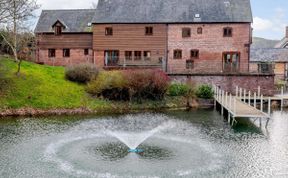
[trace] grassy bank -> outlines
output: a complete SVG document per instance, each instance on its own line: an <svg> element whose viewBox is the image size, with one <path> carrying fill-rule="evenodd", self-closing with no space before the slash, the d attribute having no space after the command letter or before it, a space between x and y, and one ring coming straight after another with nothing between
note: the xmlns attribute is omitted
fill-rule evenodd
<svg viewBox="0 0 288 178"><path fill-rule="evenodd" d="M17 63L10 59L2 57L0 57L0 110L15 109L27 108L42 109L46 110L51 109L67 109L86 108L93 111L115 111L115 109L126 110L131 110L155 108L166 107L175 107L183 104L183 98L167 98L163 101L154 102L148 101L141 104L122 102L113 102L90 97L85 91L85 85L82 85L66 80L64 76L65 68L61 67L54 67L36 64L29 62L23 61L20 77L15 75L17 67Z"/></svg>

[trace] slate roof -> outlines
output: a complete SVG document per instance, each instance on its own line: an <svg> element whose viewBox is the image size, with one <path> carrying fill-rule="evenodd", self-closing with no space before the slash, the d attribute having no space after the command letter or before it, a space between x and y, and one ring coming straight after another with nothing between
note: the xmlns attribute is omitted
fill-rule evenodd
<svg viewBox="0 0 288 178"><path fill-rule="evenodd" d="M202 23L237 22L252 22L252 16L250 0L99 0L96 13L93 19L93 23L197 23L204 22ZM196 18L198 13L200 18Z"/></svg>
<svg viewBox="0 0 288 178"><path fill-rule="evenodd" d="M95 9L79 9L75 10L43 10L41 14L35 29L35 33L54 32L52 28L52 25L58 20L63 24L67 27L62 31L65 32L87 32L91 31L91 27L88 27L88 23L91 23L95 13Z"/></svg>
<svg viewBox="0 0 288 178"><path fill-rule="evenodd" d="M258 49L251 49L250 52L250 61L253 62L288 62L288 49L274 48L270 48L266 49L264 48L260 48Z"/></svg>

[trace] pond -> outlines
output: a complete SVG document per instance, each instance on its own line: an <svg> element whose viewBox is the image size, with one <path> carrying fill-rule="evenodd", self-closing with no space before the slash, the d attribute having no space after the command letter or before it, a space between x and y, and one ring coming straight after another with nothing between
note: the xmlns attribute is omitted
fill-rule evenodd
<svg viewBox="0 0 288 178"><path fill-rule="evenodd" d="M258 121L252 124L253 120L245 125L239 125L232 128L215 110L204 110L190 111L173 111L162 113L146 113L127 115L51 117L47 118L4 119L0 120L0 177L26 178L33 177L49 178L92 177L106 178L153 177L188 177L284 177L288 177L288 112L274 112L267 129L260 125ZM143 151L137 153L128 151L136 148Z"/></svg>

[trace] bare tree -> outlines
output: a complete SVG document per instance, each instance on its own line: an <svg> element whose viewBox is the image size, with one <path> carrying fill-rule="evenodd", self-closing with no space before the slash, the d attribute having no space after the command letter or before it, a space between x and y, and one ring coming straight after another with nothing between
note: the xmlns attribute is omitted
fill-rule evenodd
<svg viewBox="0 0 288 178"><path fill-rule="evenodd" d="M36 4L36 0L3 0L7 2L4 6L8 8L5 12L9 15L9 17L5 19L5 27L7 32L9 32L5 34L1 33L0 34L4 40L10 47L13 52L14 58L16 62L18 62L17 76L18 74L19 76L21 67L22 59L18 60L18 53L20 49L20 46L18 42L19 34L23 29L25 23L33 18L34 16L33 12L40 7Z"/></svg>
<svg viewBox="0 0 288 178"><path fill-rule="evenodd" d="M8 11L9 11L8 4L8 0L0 0L0 24L5 22L9 18L9 14Z"/></svg>

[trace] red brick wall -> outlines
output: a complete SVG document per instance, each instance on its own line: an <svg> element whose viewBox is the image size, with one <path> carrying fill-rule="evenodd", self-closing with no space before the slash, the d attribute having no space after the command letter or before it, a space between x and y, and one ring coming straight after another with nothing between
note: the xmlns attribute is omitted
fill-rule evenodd
<svg viewBox="0 0 288 178"><path fill-rule="evenodd" d="M222 62L223 52L230 51L240 52L241 72L247 72L249 67L248 62L249 47L245 47L246 44L250 44L250 23L244 23L242 24L176 24L168 26L168 69L173 70L178 70L182 71L186 69L186 59L190 59L190 49L199 49L199 59L195 59L194 63L195 67L198 66L203 67L208 72L214 71L217 72L222 72ZM233 27L233 37L223 37L223 27ZM182 59L173 59L173 51L176 49L182 49ZM185 38L182 37L182 28L191 28L191 37ZM202 26L202 34L197 34L197 28Z"/></svg>
<svg viewBox="0 0 288 178"><path fill-rule="evenodd" d="M83 63L94 63L93 58L93 50L91 49L89 49L89 55L84 55L84 49L70 49L70 57L63 57L63 49L56 49L56 57L52 58L48 57L48 49L40 49L38 53L36 54L39 60L39 61L36 62L40 62L48 65L59 66L64 66L75 65Z"/></svg>
<svg viewBox="0 0 288 178"><path fill-rule="evenodd" d="M192 75L188 76L182 75L172 75L170 76L172 80L183 83L186 83L188 79L190 79L197 84L206 84L215 85L220 87L226 91L230 92L234 94L235 94L236 89L236 85L244 89L249 90L252 92L257 92L258 90L258 86L262 87L261 88L261 94L269 96L274 95L275 90L274 89L274 75L255 75L249 74L247 75L209 75Z"/></svg>
<svg viewBox="0 0 288 178"><path fill-rule="evenodd" d="M96 66L96 67L101 68L105 67L104 66L104 51L102 50L98 50L94 51L94 59Z"/></svg>

